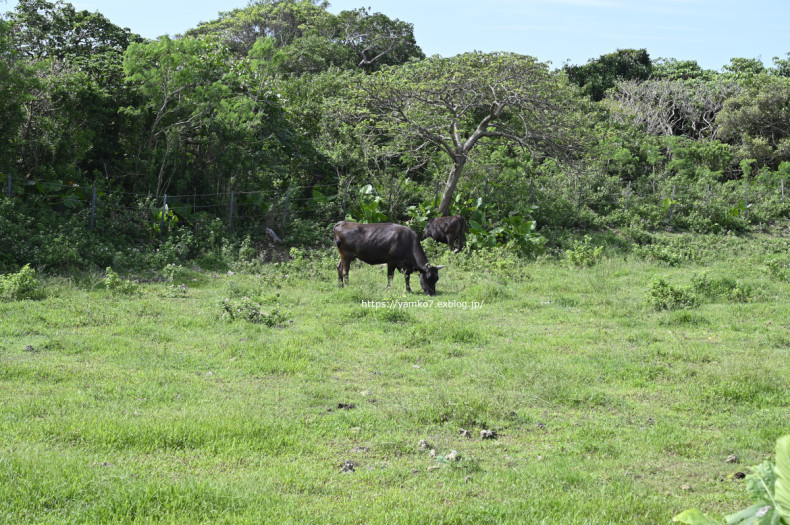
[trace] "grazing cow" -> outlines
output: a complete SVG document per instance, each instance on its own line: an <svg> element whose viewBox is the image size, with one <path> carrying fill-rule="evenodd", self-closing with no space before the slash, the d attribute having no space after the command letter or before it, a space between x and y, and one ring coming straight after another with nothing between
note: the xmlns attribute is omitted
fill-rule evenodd
<svg viewBox="0 0 790 525"><path fill-rule="evenodd" d="M348 283L348 275L350 264L353 260L358 259L369 264L388 264L388 288L396 268L405 274L406 290L410 292L410 273L417 271L420 276L420 283L425 293L431 296L435 294L435 285L439 278L438 270L444 267L430 265L415 232L406 226L389 223L364 224L342 221L334 225L334 241L340 253L340 261L337 266L340 287Z"/></svg>
<svg viewBox="0 0 790 525"><path fill-rule="evenodd" d="M434 239L438 242L445 243L452 249L456 240L458 241L457 252L461 251L465 242L465 234L467 227L467 223L463 216L460 215L431 218L426 225L424 233L421 240L424 240L430 237Z"/></svg>

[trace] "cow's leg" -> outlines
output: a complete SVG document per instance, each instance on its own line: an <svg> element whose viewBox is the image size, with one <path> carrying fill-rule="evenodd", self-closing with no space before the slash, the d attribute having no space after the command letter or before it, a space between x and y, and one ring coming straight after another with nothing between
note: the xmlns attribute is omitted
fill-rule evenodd
<svg viewBox="0 0 790 525"><path fill-rule="evenodd" d="M348 284L348 275L351 261L351 259L345 257L341 254L339 262L337 266L339 283L339 287L343 288L344 280L346 285Z"/></svg>
<svg viewBox="0 0 790 525"><path fill-rule="evenodd" d="M406 270L404 272L406 287L406 291L411 294L410 281L411 270Z"/></svg>
<svg viewBox="0 0 790 525"><path fill-rule="evenodd" d="M388 265L387 278L388 276L387 284L387 288L389 289L391 282L393 278L396 267L391 265Z"/></svg>
<svg viewBox="0 0 790 525"><path fill-rule="evenodd" d="M465 241L465 229L463 225L462 225L460 233L458 237L458 252L462 251Z"/></svg>

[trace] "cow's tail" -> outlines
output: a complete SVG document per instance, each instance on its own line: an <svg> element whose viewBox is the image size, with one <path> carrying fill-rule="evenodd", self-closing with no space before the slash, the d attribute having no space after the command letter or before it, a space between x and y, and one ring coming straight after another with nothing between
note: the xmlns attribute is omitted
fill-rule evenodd
<svg viewBox="0 0 790 525"><path fill-rule="evenodd" d="M462 251L465 245L466 239L466 233L468 229L468 223L463 216L459 214L460 219L462 224L460 233L459 238L459 251Z"/></svg>

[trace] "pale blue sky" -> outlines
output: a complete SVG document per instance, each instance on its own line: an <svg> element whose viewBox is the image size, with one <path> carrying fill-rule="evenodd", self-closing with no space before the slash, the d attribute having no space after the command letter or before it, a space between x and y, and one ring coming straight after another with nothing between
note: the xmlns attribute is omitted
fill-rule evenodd
<svg viewBox="0 0 790 525"><path fill-rule="evenodd" d="M333 0L330 9L333 13L363 6L413 24L417 42L427 55L451 56L466 51L510 51L531 55L558 68L567 60L577 65L620 48L646 48L654 60L660 58L694 59L704 68L719 70L733 57L760 58L769 67L774 56L786 57L790 49L790 0L778 0L557 0ZM103 12L112 22L150 39L165 34L175 35L217 16L218 12L246 6L248 0L77 0L71 2L76 8ZM12 10L17 0L0 0L0 11Z"/></svg>

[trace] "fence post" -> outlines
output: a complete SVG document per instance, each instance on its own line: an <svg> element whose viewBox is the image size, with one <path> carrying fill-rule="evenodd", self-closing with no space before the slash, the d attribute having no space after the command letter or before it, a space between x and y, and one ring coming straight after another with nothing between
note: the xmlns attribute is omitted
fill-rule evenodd
<svg viewBox="0 0 790 525"><path fill-rule="evenodd" d="M631 185L632 181L629 181L628 183L626 195L625 208L625 212L629 211L628 210L631 189Z"/></svg>
<svg viewBox="0 0 790 525"><path fill-rule="evenodd" d="M96 202L96 188L95 186L93 187L92 198L91 210L90 223L90 231L92 232L94 229L95 204Z"/></svg>
<svg viewBox="0 0 790 525"><path fill-rule="evenodd" d="M672 221L673 211L675 200L675 186L673 183L672 189L672 193L670 203L669 211L669 215L668 219L671 227Z"/></svg>
<svg viewBox="0 0 790 525"><path fill-rule="evenodd" d="M781 193L782 203L784 206L785 202L785 180L783 179L781 179Z"/></svg>
<svg viewBox="0 0 790 525"><path fill-rule="evenodd" d="M530 194L530 200L533 204L536 200L534 188L534 179L530 178L530 186L529 190Z"/></svg>
<svg viewBox="0 0 790 525"><path fill-rule="evenodd" d="M439 191L439 181L437 178L435 186L435 193L434 206L435 208L438 204L439 195L438 197Z"/></svg>
<svg viewBox="0 0 790 525"><path fill-rule="evenodd" d="M9 199L11 198L12 194L12 178L10 174L8 177L8 190L7 195Z"/></svg>
<svg viewBox="0 0 790 525"><path fill-rule="evenodd" d="M284 228L285 226L285 222L287 214L290 195L291 187L290 184L287 190L286 198L281 224L281 232L284 239L285 236Z"/></svg>
<svg viewBox="0 0 790 525"><path fill-rule="evenodd" d="M229 221L228 232L231 233L232 231L233 209L234 203L234 193L232 190L230 196L229 217Z"/></svg>
<svg viewBox="0 0 790 525"><path fill-rule="evenodd" d="M745 215L746 219L748 219L749 213L749 205L748 184L748 180L746 180L745 183Z"/></svg>
<svg viewBox="0 0 790 525"><path fill-rule="evenodd" d="M163 196L162 215L161 214L160 225L160 232L159 237L161 238L163 234L164 228L165 217L167 204L167 195L166 192Z"/></svg>
<svg viewBox="0 0 790 525"><path fill-rule="evenodd" d="M710 185L708 182L706 190L706 212L709 217L710 213Z"/></svg>

